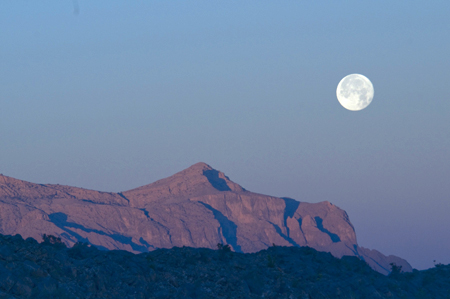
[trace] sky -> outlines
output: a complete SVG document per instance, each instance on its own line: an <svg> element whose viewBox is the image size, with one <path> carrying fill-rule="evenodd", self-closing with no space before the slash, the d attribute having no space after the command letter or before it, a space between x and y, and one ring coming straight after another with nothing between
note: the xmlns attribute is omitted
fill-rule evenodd
<svg viewBox="0 0 450 299"><path fill-rule="evenodd" d="M204 162L219 170L250 191L308 202L330 201L347 212L355 228L359 245L407 259L417 269L433 268L433 262L450 264L450 54L450 1L440 1L321 1L168 1L0 0L0 172L8 176L37 183L56 183L104 191L125 191L171 175L198 162ZM336 99L336 86L342 78L351 73L363 74L373 82L375 97L366 109L356 112L345 110Z"/></svg>

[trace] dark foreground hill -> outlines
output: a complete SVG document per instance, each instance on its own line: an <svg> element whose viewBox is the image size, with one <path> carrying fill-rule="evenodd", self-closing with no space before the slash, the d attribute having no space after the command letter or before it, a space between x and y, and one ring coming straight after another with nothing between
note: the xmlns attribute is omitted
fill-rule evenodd
<svg viewBox="0 0 450 299"><path fill-rule="evenodd" d="M351 255L364 259L373 269L387 275L390 269L390 263L401 265L405 271L413 271L407 261L395 256L386 256L375 250L369 250L358 245L354 228L346 212L329 202L309 203L287 198L281 198L250 192L231 180L223 173L204 163L198 163L169 177L147 185L121 193L101 192L68 186L32 183L0 175L0 234L9 235L19 234L25 238L31 237L40 241L43 234L56 235L69 247L78 242L87 242L101 249L118 249L138 253L147 252L159 248L190 247L215 249L217 243L229 244L234 252L253 253L267 248L274 243L281 246L306 246L331 253L336 257Z"/></svg>
<svg viewBox="0 0 450 299"><path fill-rule="evenodd" d="M345 256L340 259L333 257L330 253L320 252L308 247L273 247L254 253L236 253L222 249L214 250L203 248L184 248L160 249L147 253L135 254L125 251L102 251L90 245L78 243L70 249L53 238L46 238L46 242L40 243L31 238L24 240L18 235L13 237L0 235L0 298L155 298L358 298L450 298L450 265L441 265L429 270L406 273L393 272L390 276L385 276L373 270L356 256Z"/></svg>

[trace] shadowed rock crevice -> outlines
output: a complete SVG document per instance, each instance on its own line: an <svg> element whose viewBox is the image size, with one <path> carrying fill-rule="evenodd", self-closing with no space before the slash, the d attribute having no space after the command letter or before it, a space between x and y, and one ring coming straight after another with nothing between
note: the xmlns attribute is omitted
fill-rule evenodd
<svg viewBox="0 0 450 299"><path fill-rule="evenodd" d="M156 247L150 244L141 237L139 240L140 243L145 245L149 248L153 248L156 249Z"/></svg>
<svg viewBox="0 0 450 299"><path fill-rule="evenodd" d="M67 215L63 213L59 212L55 213L49 215L49 220L53 223L58 227L74 237L79 241L86 242L90 243L88 239L82 237L78 234L68 228L74 228L79 229L85 232L91 233L92 232L101 235L107 236L114 240L119 242L123 244L126 244L131 246L133 250L141 252L148 252L148 247L134 243L131 237L126 237L122 235L118 234L108 234L102 231L87 228L79 224L75 223L67 222ZM108 250L108 249L96 244L91 244L101 249Z"/></svg>
<svg viewBox="0 0 450 299"><path fill-rule="evenodd" d="M345 246L348 248L354 252L352 253L356 254L354 255L360 257L363 261L364 259L364 257L363 256L359 254L357 245L355 243L353 246L353 249L347 245Z"/></svg>
<svg viewBox="0 0 450 299"><path fill-rule="evenodd" d="M333 233L332 233L323 227L323 219L317 216L313 218L315 219L317 226L317 228L321 231L329 235L333 243L336 243L341 241L338 235Z"/></svg>
<svg viewBox="0 0 450 299"><path fill-rule="evenodd" d="M291 198L286 197L282 197L285 203L284 220L284 225L286 228L288 238L290 235L290 233L289 228L287 224L287 219L288 217L292 218L294 215L300 203L300 202Z"/></svg>
<svg viewBox="0 0 450 299"><path fill-rule="evenodd" d="M183 224L185 231L187 231L189 235L189 238L191 242L191 244L195 244L194 239L192 235L192 233L190 229L189 230L189 225L184 220L180 219L180 220Z"/></svg>
<svg viewBox="0 0 450 299"><path fill-rule="evenodd" d="M387 268L382 265L377 261L371 257L369 256L364 257L358 253L358 255L356 255L362 259L360 260L362 260L368 263L369 265L374 264L375 264L380 268L384 270L384 273L390 273L390 269ZM378 271L380 272L381 271L377 270Z"/></svg>
<svg viewBox="0 0 450 299"><path fill-rule="evenodd" d="M295 241L288 236L284 234L279 226L271 222L269 222L275 229L278 234L284 239L292 245L294 246L301 247Z"/></svg>
<svg viewBox="0 0 450 299"><path fill-rule="evenodd" d="M200 202L199 203L206 207L206 208L212 212L216 220L219 222L222 233L227 243L227 244L231 245L236 252L242 252L241 248L242 247L237 244L237 225L233 222L231 221L219 211L213 208L209 205L203 202L198 201Z"/></svg>
<svg viewBox="0 0 450 299"><path fill-rule="evenodd" d="M216 189L220 191L231 191L230 187L227 184L226 180L219 177L219 173L218 171L214 169L209 169L211 170L205 170L203 171L203 175L207 178L211 185Z"/></svg>
<svg viewBox="0 0 450 299"><path fill-rule="evenodd" d="M128 202L128 206L130 204L130 200L121 192L117 193L117 194Z"/></svg>
<svg viewBox="0 0 450 299"><path fill-rule="evenodd" d="M59 226L55 223L54 223L56 226L65 231L65 232L61 234L62 237L66 237L68 239L72 240L72 236L73 237L78 241L76 242L88 243L94 245L97 249L106 251L110 250L110 249L100 245L96 245L91 243L88 239L83 237L77 233L67 228L68 227Z"/></svg>
<svg viewBox="0 0 450 299"><path fill-rule="evenodd" d="M138 209L141 210L143 213L144 211L145 216L152 221L154 220L149 216L149 215L148 211L145 209Z"/></svg>
<svg viewBox="0 0 450 299"><path fill-rule="evenodd" d="M297 220L299 224L299 227L300 231L302 234L305 241L305 244L308 244L308 242L305 236L305 234L302 228L302 218L298 218Z"/></svg>

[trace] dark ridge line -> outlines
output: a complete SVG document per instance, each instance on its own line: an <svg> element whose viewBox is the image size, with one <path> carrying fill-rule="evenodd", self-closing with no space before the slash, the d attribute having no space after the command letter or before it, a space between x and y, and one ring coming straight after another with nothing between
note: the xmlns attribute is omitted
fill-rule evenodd
<svg viewBox="0 0 450 299"><path fill-rule="evenodd" d="M117 203L108 203L96 202L92 200L85 199L81 199L81 201L90 203L98 205L116 206L124 207L122 206L125 206Z"/></svg>
<svg viewBox="0 0 450 299"><path fill-rule="evenodd" d="M305 241L305 245L309 244L308 243L308 240L306 239L305 234L302 229L302 219L301 217L297 219L297 220L299 224L299 228Z"/></svg>
<svg viewBox="0 0 450 299"><path fill-rule="evenodd" d="M183 224L184 228L188 231L192 244L195 244L193 239L191 231L190 231L186 225L185 221L181 219L180 220Z"/></svg>
<svg viewBox="0 0 450 299"><path fill-rule="evenodd" d="M381 268L385 270L389 273L392 271L390 270L389 270L382 266L376 261L371 257L368 258L371 260ZM364 259L364 260L366 263L368 262Z"/></svg>
<svg viewBox="0 0 450 299"><path fill-rule="evenodd" d="M122 192L121 192L117 193L117 194L128 202L128 205L130 205L130 200L125 196L124 196Z"/></svg>

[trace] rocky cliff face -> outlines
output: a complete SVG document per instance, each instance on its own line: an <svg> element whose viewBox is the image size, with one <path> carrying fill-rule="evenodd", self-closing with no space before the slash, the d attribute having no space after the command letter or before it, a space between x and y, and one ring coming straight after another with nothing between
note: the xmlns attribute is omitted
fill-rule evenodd
<svg viewBox="0 0 450 299"><path fill-rule="evenodd" d="M278 198L249 192L218 171L203 163L198 163L174 175L151 184L121 193L107 193L60 185L39 185L0 175L0 233L10 235L19 234L26 238L30 237L41 241L43 233L58 236L69 246L79 241L88 242L101 249L122 249L136 253L150 251L155 249L187 246L193 247L216 248L217 243L229 244L235 252L255 253L274 244L281 246L307 246L332 253L336 257L347 255L359 256L378 272L388 274L392 262L402 266L405 271L412 271L411 266L404 260L394 256L387 257L378 252L358 247L354 229L345 211L326 201L314 204L301 202L288 198Z"/></svg>

